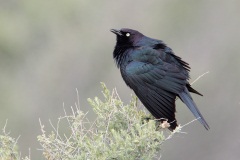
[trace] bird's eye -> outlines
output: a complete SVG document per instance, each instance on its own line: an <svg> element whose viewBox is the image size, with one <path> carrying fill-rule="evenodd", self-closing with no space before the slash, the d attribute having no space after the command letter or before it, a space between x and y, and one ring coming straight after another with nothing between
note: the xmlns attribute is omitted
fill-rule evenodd
<svg viewBox="0 0 240 160"><path fill-rule="evenodd" d="M130 33L126 33L126 36L129 37L130 35Z"/></svg>

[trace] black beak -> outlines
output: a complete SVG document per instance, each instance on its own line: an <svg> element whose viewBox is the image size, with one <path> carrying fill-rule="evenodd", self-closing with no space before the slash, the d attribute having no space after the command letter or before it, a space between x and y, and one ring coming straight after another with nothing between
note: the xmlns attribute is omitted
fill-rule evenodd
<svg viewBox="0 0 240 160"><path fill-rule="evenodd" d="M117 35L122 36L122 34L120 30L112 29L110 31Z"/></svg>

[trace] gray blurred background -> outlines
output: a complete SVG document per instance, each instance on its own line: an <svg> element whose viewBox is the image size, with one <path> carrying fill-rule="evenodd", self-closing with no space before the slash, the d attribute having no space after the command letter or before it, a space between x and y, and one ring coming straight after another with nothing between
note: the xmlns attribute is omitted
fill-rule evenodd
<svg viewBox="0 0 240 160"><path fill-rule="evenodd" d="M40 134L39 117L47 130L51 129L48 119L51 119L55 125L57 118L64 115L63 108L63 101L67 111L76 101L76 88L78 88L81 106L84 111L90 111L89 115L93 120L93 115L87 101L89 97L101 96L100 82L105 82L110 89L117 88L120 96L125 103L129 103L131 91L124 83L112 58L112 53L115 42L115 36L108 29L126 27L136 29L148 36L163 40L184 60L190 63L192 81L205 72L211 71L192 86L205 96L193 96L201 111L211 127L210 131L206 131L197 121L183 129L189 134L180 134L163 144L162 160L185 160L189 159L200 160L237 160L240 156L240 129L239 125L240 117L240 87L239 83L240 77L240 1L234 0L223 1L215 0L208 1L178 0L126 0L118 1L104 0L100 1L84 0L0 0L0 125L1 129L4 125L7 118L8 120L7 130L11 132L11 136L17 137L21 135L19 143L22 156L27 154L30 147L32 159L43 159L41 152L37 150L40 146L37 141L36 136ZM185 124L194 118L188 109L178 100L177 105L177 119L180 124Z"/></svg>

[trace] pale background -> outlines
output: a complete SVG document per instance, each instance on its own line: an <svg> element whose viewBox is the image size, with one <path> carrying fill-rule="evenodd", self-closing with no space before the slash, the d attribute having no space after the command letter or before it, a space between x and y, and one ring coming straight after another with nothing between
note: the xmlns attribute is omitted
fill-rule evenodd
<svg viewBox="0 0 240 160"><path fill-rule="evenodd" d="M136 29L151 37L164 40L175 52L179 56L191 64L191 81L206 71L211 72L192 86L205 96L193 96L201 111L211 127L210 131L206 131L197 121L184 129L188 134L177 135L163 145L162 154L162 160L185 160L189 159L200 160L237 160L240 156L240 129L239 125L240 119L240 52L240 1L236 0L221 1L217 0L204 0L200 1L186 0L125 0L119 1L105 0L99 1L85 0L0 0L0 125L1 129L4 125L7 118L8 120L7 130L11 132L11 136L16 137L20 135L19 144L22 155L28 154L28 148L31 148L31 159L43 159L41 152L37 150L40 146L37 141L36 136L40 134L39 117L50 131L49 119L56 123L58 117L63 115L63 101L67 111L76 102L76 87L79 91L81 107L85 111L90 111L89 118L94 118L87 101L88 97L101 96L100 82L105 82L110 89L116 87L125 103L129 103L131 91L124 83L112 58L112 53L115 42L115 37L108 29L126 27ZM177 116L179 124L185 124L193 119L192 115L182 103L177 102Z"/></svg>

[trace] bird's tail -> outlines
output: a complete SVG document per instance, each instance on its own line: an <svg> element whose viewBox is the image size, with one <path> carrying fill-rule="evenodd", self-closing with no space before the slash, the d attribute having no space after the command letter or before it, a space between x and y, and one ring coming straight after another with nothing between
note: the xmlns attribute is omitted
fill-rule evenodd
<svg viewBox="0 0 240 160"><path fill-rule="evenodd" d="M199 121L207 130L211 128L209 126L201 114L192 98L187 89L186 87L184 90L184 91L179 94L180 99L184 102L196 118L198 118Z"/></svg>

